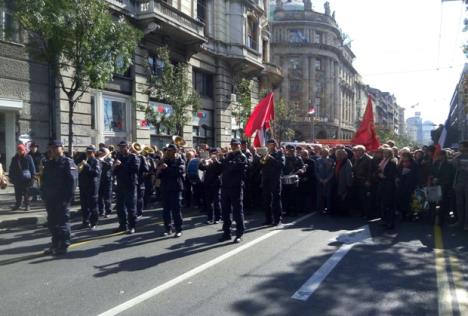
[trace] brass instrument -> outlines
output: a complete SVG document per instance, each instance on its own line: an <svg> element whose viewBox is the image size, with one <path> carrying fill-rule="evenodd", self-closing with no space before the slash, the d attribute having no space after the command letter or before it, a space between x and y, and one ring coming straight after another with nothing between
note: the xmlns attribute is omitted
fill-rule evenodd
<svg viewBox="0 0 468 316"><path fill-rule="evenodd" d="M86 160L82 160L78 165L77 168L78 166L78 172L80 173L82 172L84 168L87 163L86 164Z"/></svg>
<svg viewBox="0 0 468 316"><path fill-rule="evenodd" d="M148 146L145 146L143 149L143 154L146 156L150 155L155 153L155 151L152 147Z"/></svg>
<svg viewBox="0 0 468 316"><path fill-rule="evenodd" d="M130 148L132 152L139 154L142 152L142 147L139 143L135 142L133 143L132 143Z"/></svg>
<svg viewBox="0 0 468 316"><path fill-rule="evenodd" d="M270 158L269 152L267 147L260 147L258 148L257 149L257 153L261 156L260 161L261 164L265 165Z"/></svg>
<svg viewBox="0 0 468 316"><path fill-rule="evenodd" d="M172 137L172 143L179 147L182 147L186 145L186 142L181 136L175 135L173 136Z"/></svg>

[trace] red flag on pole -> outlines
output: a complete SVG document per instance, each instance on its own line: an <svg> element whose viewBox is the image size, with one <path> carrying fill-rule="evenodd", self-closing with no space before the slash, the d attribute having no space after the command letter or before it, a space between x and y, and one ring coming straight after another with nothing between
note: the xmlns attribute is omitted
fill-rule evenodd
<svg viewBox="0 0 468 316"><path fill-rule="evenodd" d="M351 141L352 144L359 145L364 145L367 150L374 150L379 148L380 142L376 134L374 122L373 109L371 96L368 96L368 101L366 109L363 118L362 122Z"/></svg>
<svg viewBox="0 0 468 316"><path fill-rule="evenodd" d="M257 104L255 108L245 126L244 132L247 137L251 137L255 132L259 133L263 131L264 128L270 128L270 121L274 119L274 103L273 92L270 92Z"/></svg>

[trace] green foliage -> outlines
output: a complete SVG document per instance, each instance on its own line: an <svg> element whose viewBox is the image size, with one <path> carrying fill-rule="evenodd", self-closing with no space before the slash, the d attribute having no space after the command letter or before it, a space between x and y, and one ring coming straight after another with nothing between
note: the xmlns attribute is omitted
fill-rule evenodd
<svg viewBox="0 0 468 316"><path fill-rule="evenodd" d="M149 82L148 94L159 101L166 103L172 106L172 113L168 114L160 114L148 105L144 107L146 114L146 119L155 126L162 125L168 129L170 134L183 136L183 128L193 120L193 112L198 111L201 101L197 92L193 89L191 81L188 75L188 64L182 62L175 65L171 63L168 47L161 47L156 50L156 55L162 63L162 72L154 74L150 71L148 72Z"/></svg>
<svg viewBox="0 0 468 316"><path fill-rule="evenodd" d="M289 141L294 137L295 133L294 128L293 130L292 125L295 119L297 111L297 104L289 104L282 98L280 98L278 103L275 106L275 118L272 125L273 127L273 136L278 142Z"/></svg>
<svg viewBox="0 0 468 316"><path fill-rule="evenodd" d="M381 143L385 143L389 140L393 140L398 148L407 147L413 148L418 146L417 143L410 139L405 135L397 135L393 130L376 126L376 132Z"/></svg>
<svg viewBox="0 0 468 316"><path fill-rule="evenodd" d="M49 63L69 101L69 151L72 152L72 128L74 107L89 87L101 88L112 79L113 74L125 71L132 62L132 56L142 33L133 27L123 18L116 18L109 11L104 1L96 0L16 0L16 18L23 29L27 30L31 38L30 50L36 57L45 62ZM68 77L66 83L64 76Z"/></svg>
<svg viewBox="0 0 468 316"><path fill-rule="evenodd" d="M242 129L240 134L243 139L245 136L243 132L243 128L247 122L251 114L252 109L251 92L251 83L249 79L242 78L237 85L236 89L238 98L237 103L233 106L232 114L235 118L238 124Z"/></svg>

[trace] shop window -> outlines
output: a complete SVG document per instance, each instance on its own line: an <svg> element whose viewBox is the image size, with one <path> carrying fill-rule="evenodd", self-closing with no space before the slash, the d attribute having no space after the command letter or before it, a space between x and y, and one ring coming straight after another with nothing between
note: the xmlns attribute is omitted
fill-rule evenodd
<svg viewBox="0 0 468 316"><path fill-rule="evenodd" d="M106 95L102 97L102 102L103 110L102 108L103 117L102 115L103 133L104 139L106 144L117 144L123 140L131 140L130 108L126 99Z"/></svg>

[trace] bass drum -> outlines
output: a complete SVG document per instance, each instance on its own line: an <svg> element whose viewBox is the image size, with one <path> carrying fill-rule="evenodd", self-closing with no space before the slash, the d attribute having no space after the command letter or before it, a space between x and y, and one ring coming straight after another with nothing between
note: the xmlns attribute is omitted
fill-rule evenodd
<svg viewBox="0 0 468 316"><path fill-rule="evenodd" d="M199 169L200 159L196 158L192 158L188 163L187 168L187 176L189 180L192 184L197 184L203 182L204 172L200 170Z"/></svg>

